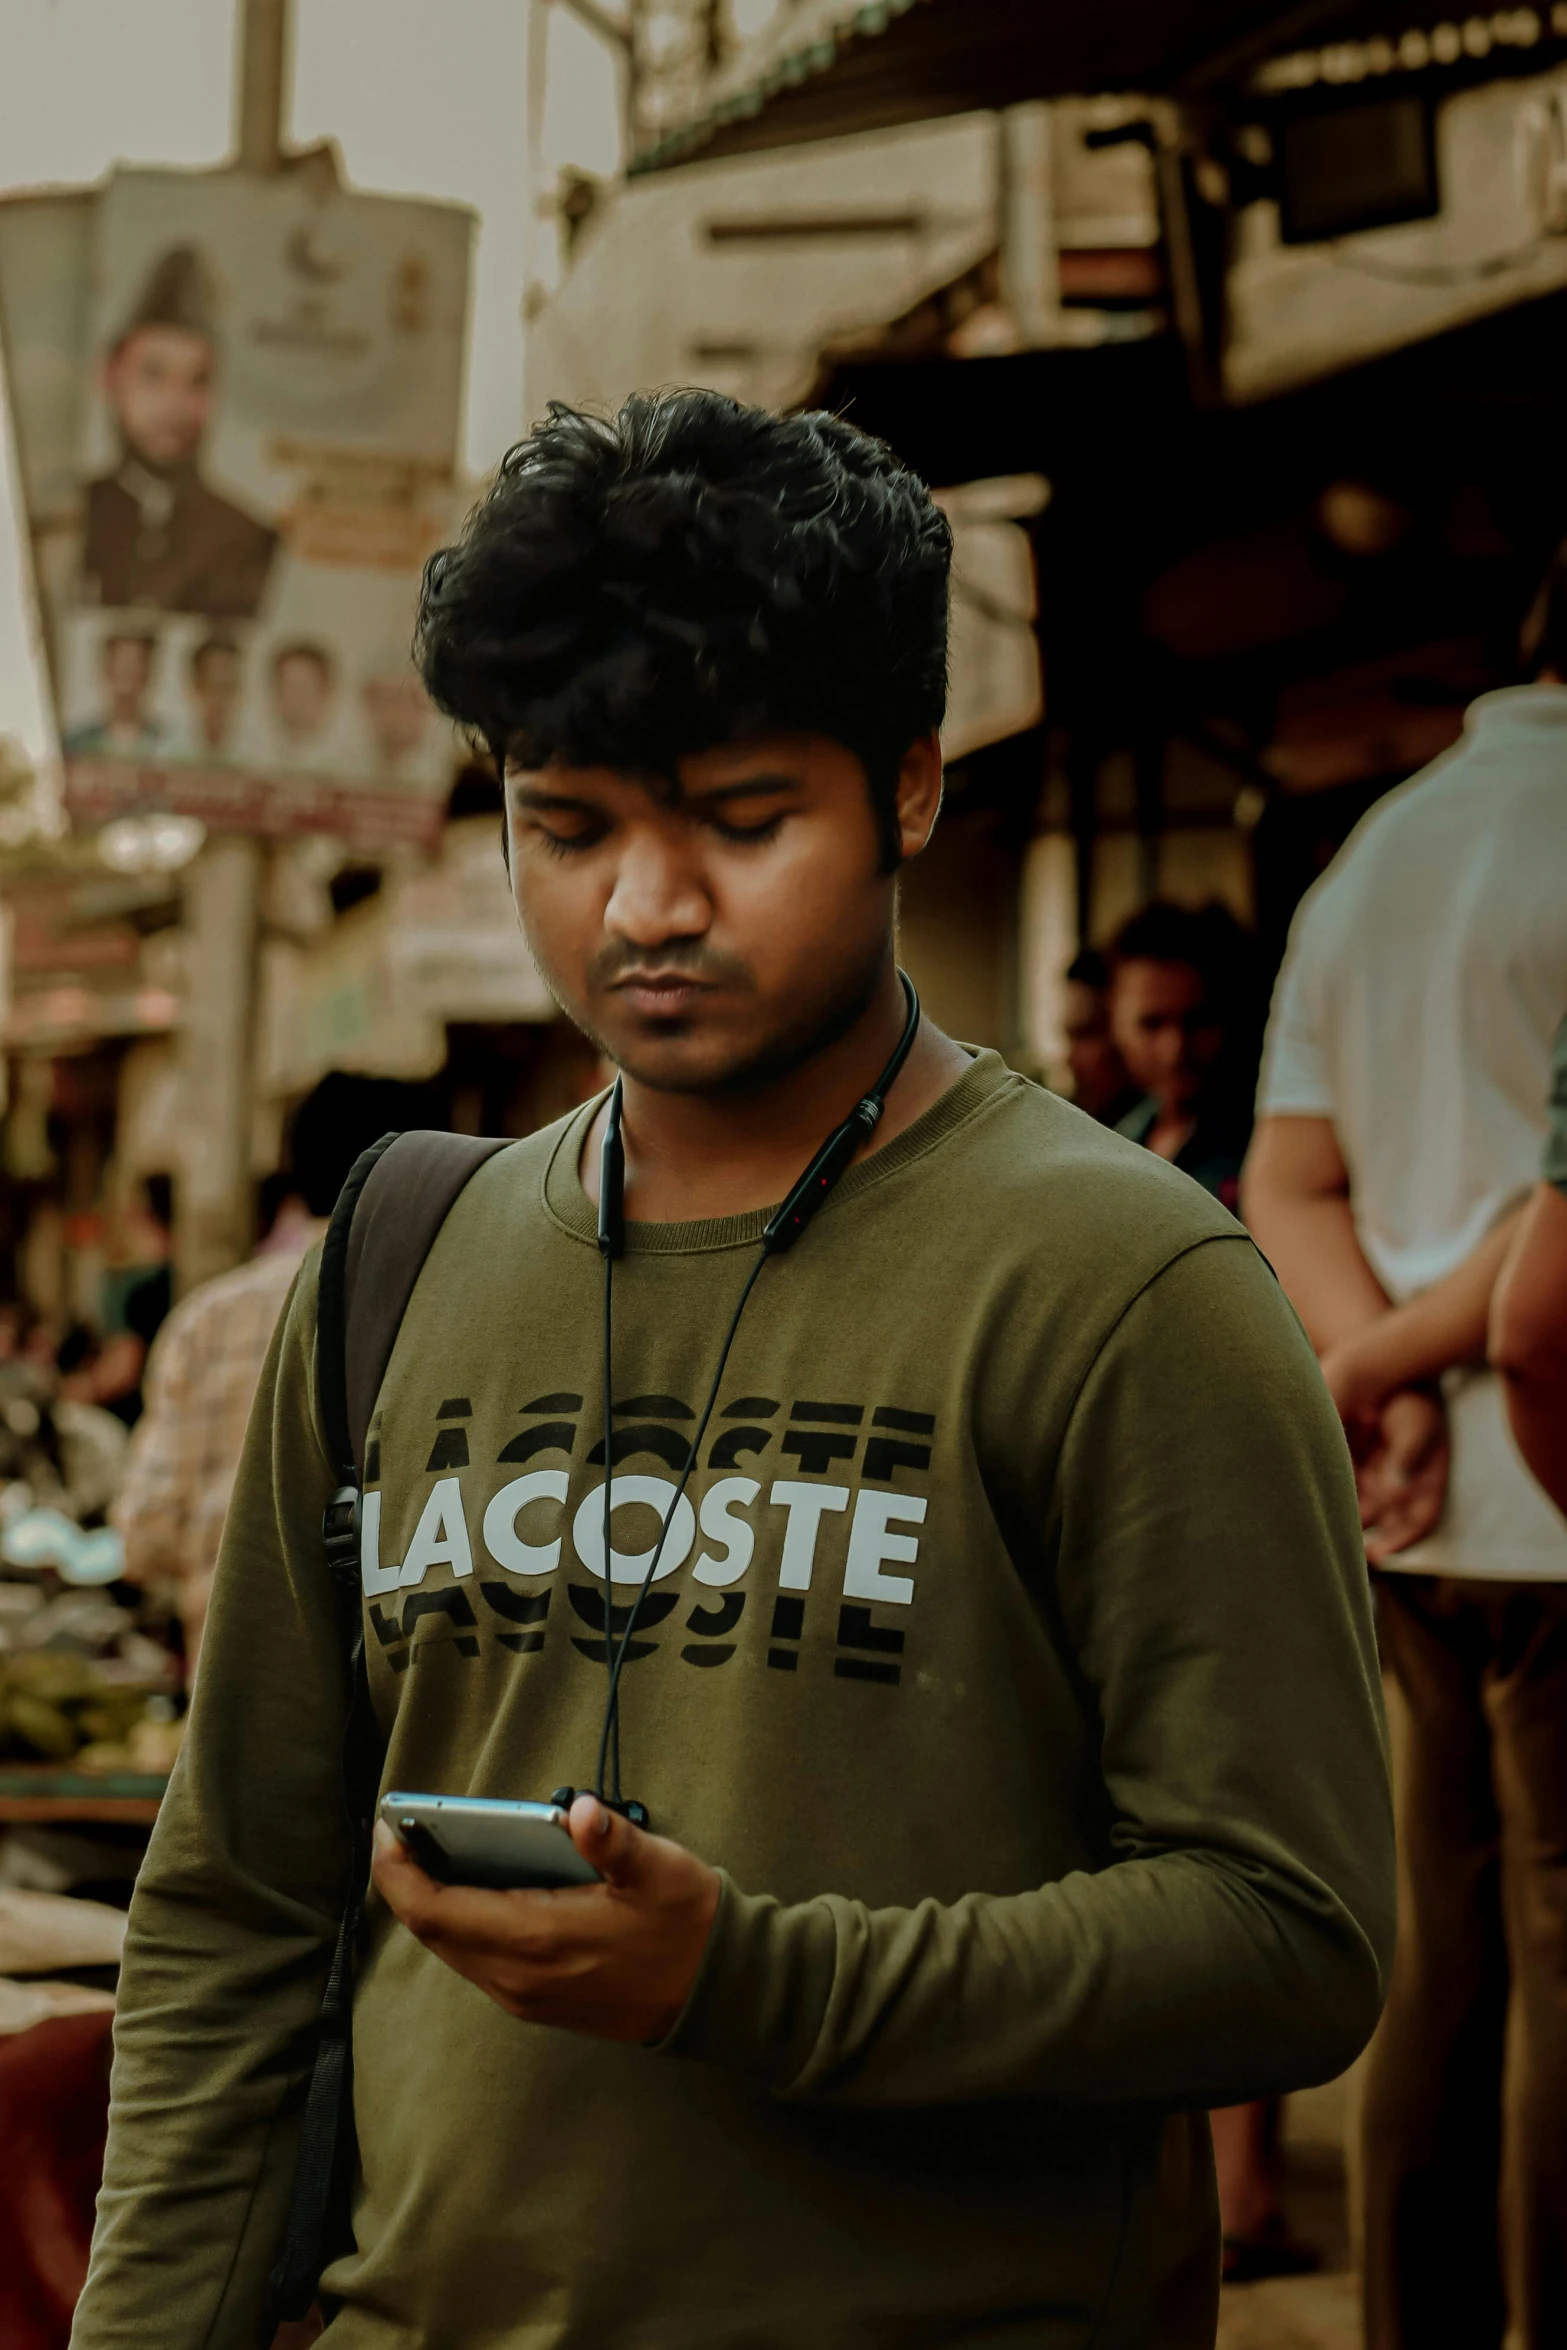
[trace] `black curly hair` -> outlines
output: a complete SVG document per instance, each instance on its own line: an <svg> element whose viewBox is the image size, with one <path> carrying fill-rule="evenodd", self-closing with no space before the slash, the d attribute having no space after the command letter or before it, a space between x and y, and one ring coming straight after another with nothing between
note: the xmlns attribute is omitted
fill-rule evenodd
<svg viewBox="0 0 1567 2350"><path fill-rule="evenodd" d="M610 418L551 402L545 422L512 450L455 544L433 555L425 570L413 651L432 700L504 761L610 766L672 793L680 757L770 729L824 734L853 752L865 767L887 870L898 862L894 798L899 764L909 746L940 723L945 709L950 528L925 487L881 442L826 413L777 416L707 390L635 394Z"/></svg>

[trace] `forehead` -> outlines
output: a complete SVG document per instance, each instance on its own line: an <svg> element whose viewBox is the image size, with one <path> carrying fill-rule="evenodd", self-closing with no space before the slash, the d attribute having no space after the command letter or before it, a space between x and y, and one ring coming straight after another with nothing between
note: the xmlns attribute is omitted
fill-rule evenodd
<svg viewBox="0 0 1567 2350"><path fill-rule="evenodd" d="M207 338L194 329L170 326L148 325L134 330L111 356L111 363L129 368L173 369L193 374L210 364L212 350Z"/></svg>
<svg viewBox="0 0 1567 2350"><path fill-rule="evenodd" d="M837 781L846 767L858 774L861 766L853 754L825 736L780 733L742 738L678 757L670 768L641 769L608 765L579 765L559 758L532 765L517 758L507 758L506 781L521 793L561 793L575 796L630 795L667 807L689 797L706 796L766 780L800 788L816 781Z"/></svg>
<svg viewBox="0 0 1567 2350"><path fill-rule="evenodd" d="M1115 976L1114 991L1118 1002L1145 1017L1161 1014L1180 1014L1205 1001L1208 991L1204 979L1192 964L1176 960L1135 958L1120 964Z"/></svg>

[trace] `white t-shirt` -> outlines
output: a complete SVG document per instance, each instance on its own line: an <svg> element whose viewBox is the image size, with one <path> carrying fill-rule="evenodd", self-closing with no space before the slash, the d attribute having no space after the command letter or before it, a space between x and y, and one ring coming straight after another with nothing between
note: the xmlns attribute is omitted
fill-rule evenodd
<svg viewBox="0 0 1567 2350"><path fill-rule="evenodd" d="M1395 1303L1451 1273L1538 1180L1547 1119L1553 1034L1567 1009L1567 686L1529 686L1488 694L1474 704L1455 749L1374 806L1299 908L1273 1001L1259 1095L1259 1116L1310 1115L1331 1119L1350 1175L1352 1208L1363 1253ZM1448 1375L1454 1468L1439 1530L1389 1563L1403 1569L1505 1579L1567 1579L1567 1525L1545 1498L1513 1446L1497 1381L1482 1370Z"/></svg>

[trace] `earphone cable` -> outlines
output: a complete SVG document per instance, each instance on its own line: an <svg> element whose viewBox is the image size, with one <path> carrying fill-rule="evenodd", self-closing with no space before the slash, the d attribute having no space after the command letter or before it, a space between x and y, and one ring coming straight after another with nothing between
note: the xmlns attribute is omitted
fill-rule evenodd
<svg viewBox="0 0 1567 2350"><path fill-rule="evenodd" d="M607 1723L616 1683L614 1656L612 1555L611 1548L612 1490L614 1456L612 1348L612 1292L613 1256L605 1254L603 1272L603 1422L605 1469L603 1492L604 1656L608 1678ZM612 1731L613 1748L612 1783L615 1802L621 1801L618 1711L616 1707ZM605 1795L606 1748L602 1738L595 1787L601 1801Z"/></svg>
<svg viewBox="0 0 1567 2350"><path fill-rule="evenodd" d="M611 1751L614 1757L613 1785L617 1804L622 1800L619 1773L619 1684L642 1603L653 1583L673 1519L694 1470L709 1425L735 1338L749 1297L769 1257L763 1249L753 1265L731 1316L705 1403L677 1488L666 1512L649 1563L632 1600L612 1663L598 1758L597 1787L602 1799L606 1767ZM608 1472L611 1437L609 1422L609 1376L606 1368L606 1502L604 1550L606 1657L609 1653L610 1598L612 1587L612 1555L609 1544ZM608 1360L610 1260L605 1261L605 1299L606 1365Z"/></svg>

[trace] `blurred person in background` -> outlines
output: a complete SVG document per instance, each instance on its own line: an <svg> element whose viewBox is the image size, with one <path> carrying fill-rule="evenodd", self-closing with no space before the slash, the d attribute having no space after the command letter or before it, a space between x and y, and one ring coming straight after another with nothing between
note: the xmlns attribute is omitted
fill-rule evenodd
<svg viewBox="0 0 1567 2350"><path fill-rule="evenodd" d="M1132 1081L1110 1031L1110 972L1104 956L1093 947L1081 950L1065 971L1063 1025L1074 1103L1103 1124L1114 1125L1138 1104L1141 1090Z"/></svg>
<svg viewBox="0 0 1567 2350"><path fill-rule="evenodd" d="M172 1180L166 1173L154 1173L140 1180L124 1215L120 1249L123 1260L104 1276L104 1336L94 1355L62 1379L61 1394L71 1401L100 1405L132 1428L143 1409L143 1378L150 1348L172 1305Z"/></svg>
<svg viewBox="0 0 1567 2350"><path fill-rule="evenodd" d="M402 1090L372 1079L333 1073L318 1085L296 1112L289 1139L288 1178L262 1246L249 1262L202 1285L172 1311L148 1365L146 1405L111 1517L125 1544L125 1576L134 1582L174 1587L185 1635L187 1672L195 1668L210 1584L250 1409L272 1335L303 1255L319 1234L357 1155L395 1124Z"/></svg>
<svg viewBox="0 0 1567 2350"><path fill-rule="evenodd" d="M1251 1126L1251 1096L1255 1065L1256 997L1251 942L1237 919L1217 900L1198 910L1155 900L1125 922L1109 950L1111 1039L1141 1096L1117 1122L1117 1131L1178 1166L1233 1211Z"/></svg>
<svg viewBox="0 0 1567 2350"><path fill-rule="evenodd" d="M1240 1174L1250 1133L1257 1022L1257 997L1250 939L1234 916L1218 901L1198 909L1155 900L1130 918L1117 934L1104 967L1108 984L1106 1048L1130 1084L1132 1099L1107 1119L1120 1133L1173 1162L1233 1211L1237 1208ZM1215 2110L1211 2119L1222 2224L1224 2278L1234 2284L1308 2272L1318 2264L1315 2253L1291 2237L1284 2214L1280 2136L1281 2100L1266 2099Z"/></svg>
<svg viewBox="0 0 1567 2350"><path fill-rule="evenodd" d="M1398 1763L1403 1909L1390 2001L1370 2061L1362 2128L1367 2350L1449 2341L1494 2350L1504 2337L1531 2350L1567 2341L1567 1963L1561 1854L1567 1846L1567 1529L1527 1471L1509 1436L1501 1384L1479 1360L1489 1290L1510 1242L1504 1224L1535 1183L1546 1122L1552 1043L1567 995L1567 574L1559 556L1536 612L1526 684L1480 697L1454 750L1375 806L1300 907L1276 993L1244 1197L1247 1218L1316 1343L1357 1457L1369 1558L1378 1571L1382 1648L1400 1694Z"/></svg>

